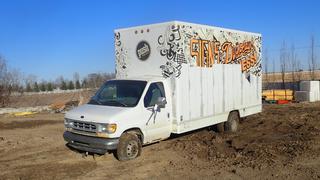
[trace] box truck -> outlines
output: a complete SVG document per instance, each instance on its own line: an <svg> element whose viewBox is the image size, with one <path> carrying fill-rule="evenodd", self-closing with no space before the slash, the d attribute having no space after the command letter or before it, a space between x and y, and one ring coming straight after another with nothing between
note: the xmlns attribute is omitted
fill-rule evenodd
<svg viewBox="0 0 320 180"><path fill-rule="evenodd" d="M133 159L140 155L142 146L169 138L171 134L180 134L198 129L215 125L219 131L236 131L240 118L260 112L262 108L261 93L261 34L182 22L174 21L170 22L115 30L115 48L116 78L105 82L87 104L78 107L65 114L65 127L64 138L68 146L84 152L89 152L101 154L111 151L115 152L116 157L121 161Z"/></svg>

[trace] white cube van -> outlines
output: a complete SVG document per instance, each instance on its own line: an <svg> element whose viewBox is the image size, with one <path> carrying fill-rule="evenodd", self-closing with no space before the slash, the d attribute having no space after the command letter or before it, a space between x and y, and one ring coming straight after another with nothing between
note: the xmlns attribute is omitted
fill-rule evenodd
<svg viewBox="0 0 320 180"><path fill-rule="evenodd" d="M195 24L174 21L170 22L115 30L115 45L116 79L105 82L88 103L78 107L66 113L65 118L65 129L64 138L69 146L82 151L103 154L109 151L114 151L118 160L127 160L135 158L141 154L141 150L143 145L167 139L172 134L179 134L206 127L217 125L218 131L237 131L239 118L261 112L262 107L261 96L261 35L253 33Z"/></svg>

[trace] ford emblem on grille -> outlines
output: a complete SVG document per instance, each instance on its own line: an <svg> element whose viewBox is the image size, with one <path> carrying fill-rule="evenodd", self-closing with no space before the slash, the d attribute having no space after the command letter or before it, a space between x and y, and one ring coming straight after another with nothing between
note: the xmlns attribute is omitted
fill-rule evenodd
<svg viewBox="0 0 320 180"><path fill-rule="evenodd" d="M85 116L81 116L79 117L83 119L84 117Z"/></svg>

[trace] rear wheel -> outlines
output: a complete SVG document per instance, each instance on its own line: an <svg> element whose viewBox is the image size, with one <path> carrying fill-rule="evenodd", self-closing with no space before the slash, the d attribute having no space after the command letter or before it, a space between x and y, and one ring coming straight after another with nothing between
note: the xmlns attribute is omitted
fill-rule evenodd
<svg viewBox="0 0 320 180"><path fill-rule="evenodd" d="M217 124L216 127L217 132L221 132L220 133L225 131L225 126L224 128L225 124L224 122Z"/></svg>
<svg viewBox="0 0 320 180"><path fill-rule="evenodd" d="M234 112L230 112L230 114L229 114L227 122L225 122L225 131L232 132L236 132L238 128L239 124L239 115L237 111L232 111Z"/></svg>
<svg viewBox="0 0 320 180"><path fill-rule="evenodd" d="M116 154L117 159L121 161L125 161L137 158L141 154L142 146L141 142L137 135L133 132L127 132L122 135L121 135L117 149Z"/></svg>

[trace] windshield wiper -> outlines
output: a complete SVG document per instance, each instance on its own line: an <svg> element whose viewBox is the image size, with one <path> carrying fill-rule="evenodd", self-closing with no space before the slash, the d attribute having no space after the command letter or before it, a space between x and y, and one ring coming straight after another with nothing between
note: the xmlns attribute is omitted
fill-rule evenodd
<svg viewBox="0 0 320 180"><path fill-rule="evenodd" d="M114 100L108 100L110 101L106 101L106 103L110 102L111 103L116 103L121 105L122 106L127 107L128 105L124 103Z"/></svg>

